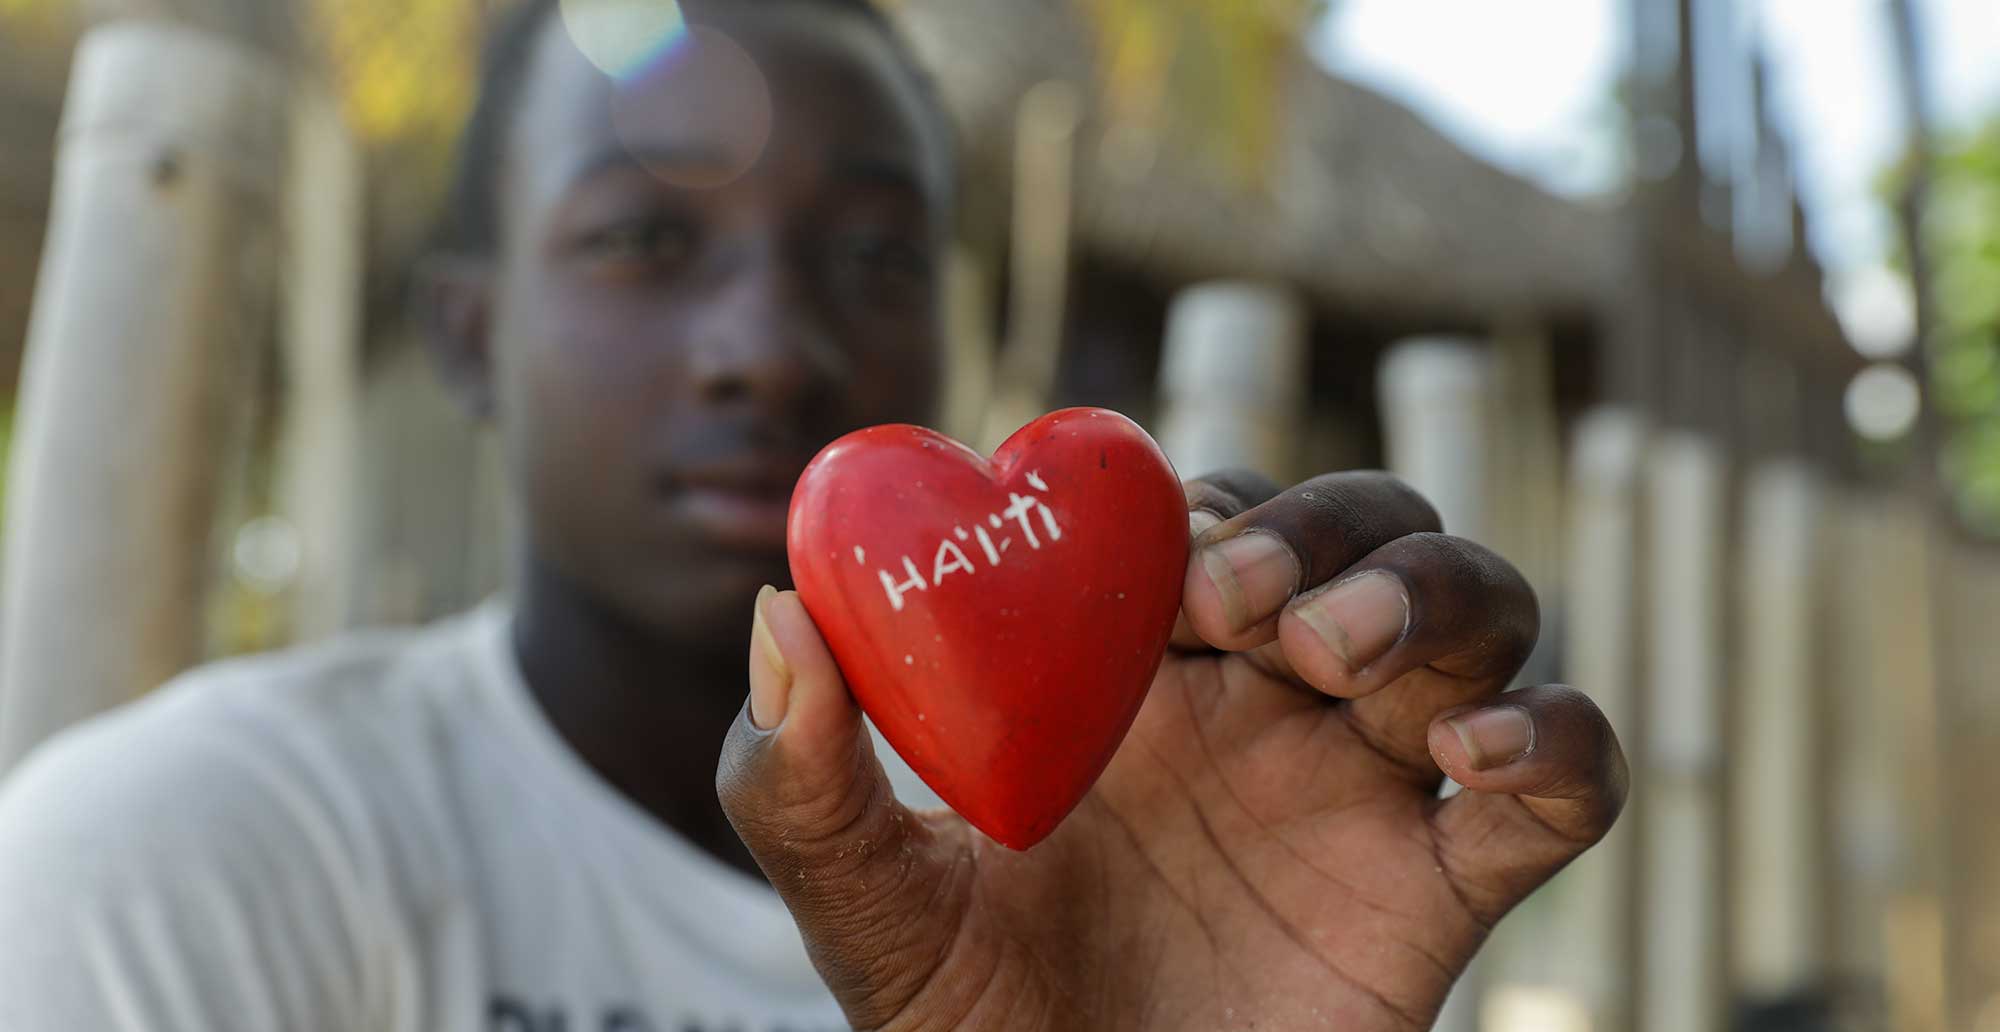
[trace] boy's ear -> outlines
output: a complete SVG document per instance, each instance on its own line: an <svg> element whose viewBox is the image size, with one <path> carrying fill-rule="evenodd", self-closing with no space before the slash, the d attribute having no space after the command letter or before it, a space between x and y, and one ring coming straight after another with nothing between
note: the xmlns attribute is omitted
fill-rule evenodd
<svg viewBox="0 0 2000 1032"><path fill-rule="evenodd" d="M484 259L455 255L437 255L423 260L415 271L412 301L413 314L447 388L473 417L485 422L493 413L495 394L491 341L492 293L491 263Z"/></svg>

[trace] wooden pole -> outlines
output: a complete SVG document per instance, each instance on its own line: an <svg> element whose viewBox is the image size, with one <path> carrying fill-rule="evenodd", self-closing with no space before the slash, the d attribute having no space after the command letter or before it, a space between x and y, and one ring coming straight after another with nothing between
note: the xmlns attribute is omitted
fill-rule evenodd
<svg viewBox="0 0 2000 1032"><path fill-rule="evenodd" d="M1069 287L1074 196L1074 165L1082 102L1075 87L1062 80L1047 80L1029 88L1018 106L1016 130L1010 286L1006 352L1000 356L993 400L980 446L988 451L1047 408L1059 371Z"/></svg>
<svg viewBox="0 0 2000 1032"><path fill-rule="evenodd" d="M25 365L6 539L4 622L0 622L0 771L50 734L157 684L198 661L218 463L247 388L237 374L270 318L278 253L274 230L287 148L288 81L281 66L209 34L161 22L112 23L90 32L79 49L64 127L51 223Z"/></svg>
<svg viewBox="0 0 2000 1032"><path fill-rule="evenodd" d="M292 638L302 641L322 639L343 629L353 608L352 535L356 525L360 320L362 308L364 186L359 151L344 126L335 99L319 90L301 89L294 109L291 172L286 208L287 229L285 311L282 346L286 378L278 508L299 535L299 566L293 590Z"/></svg>
<svg viewBox="0 0 2000 1032"><path fill-rule="evenodd" d="M1625 407L1603 407L1584 414L1573 433L1562 616L1565 676L1591 694L1626 744L1637 744L1643 731L1640 694L1637 689L1638 569L1634 558L1640 554L1640 483L1647 431L1643 418ZM1573 863L1554 884L1560 909L1555 936L1568 984L1588 1008L1594 1029L1625 1029L1633 1026L1635 903L1638 891L1637 812L1635 807L1600 844Z"/></svg>
<svg viewBox="0 0 2000 1032"><path fill-rule="evenodd" d="M995 328L992 324L994 287L985 256L962 241L951 245L946 264L944 325L947 345L944 400L940 416L941 430L963 441L978 441L985 428L986 413L994 388Z"/></svg>
<svg viewBox="0 0 2000 1032"><path fill-rule="evenodd" d="M2000 635L1995 634L1995 614L2000 611L2000 546L1961 538L1937 545L1938 624L1941 734L1945 764L1943 809L1951 817L1943 835L1945 886L1948 1027L1983 1032L2000 1027L2000 805L1995 805L2000 793L2000 690L1996 690L1994 671L2000 668Z"/></svg>
<svg viewBox="0 0 2000 1032"><path fill-rule="evenodd" d="M1882 933L1888 963L1886 973L1892 1028L1919 1032L1962 1027L1951 1019L1947 990L1948 789L1938 639L1938 582L1945 578L1949 562L1933 540L1936 524L1929 504L1905 497L1885 499L1878 511L1868 557L1871 578L1873 663L1870 669L1871 686L1894 685L1895 718L1876 732L1891 738L1898 773L1896 887Z"/></svg>
<svg viewBox="0 0 2000 1032"><path fill-rule="evenodd" d="M1214 282L1186 289L1172 302L1162 363L1161 445L1184 478L1231 468L1247 468L1288 483L1296 469L1296 445L1306 421L1308 365L1304 304L1294 293L1280 286L1242 282Z"/></svg>
<svg viewBox="0 0 2000 1032"><path fill-rule="evenodd" d="M1556 360L1548 331L1528 324L1496 333L1492 343L1495 383L1489 425L1491 468L1489 500L1489 546L1507 556L1543 598L1553 598L1559 589L1563 563L1564 443L1553 378ZM1554 657L1546 665L1532 664L1528 674L1553 676Z"/></svg>
<svg viewBox="0 0 2000 1032"><path fill-rule="evenodd" d="M1481 343L1467 338L1416 338L1397 345L1384 357L1378 376L1388 468L1425 495L1437 509L1448 533L1481 541L1489 530L1490 429L1496 377L1492 355Z"/></svg>
<svg viewBox="0 0 2000 1032"><path fill-rule="evenodd" d="M1826 774L1838 806L1831 809L1832 872L1830 943L1840 975L1879 978L1886 998L1890 1027L1901 1032L1941 1032L1945 1027L1945 935L1940 893L1943 850L1936 671L1931 647L1932 597L1927 523L1922 506L1901 496L1849 491L1841 497L1831 529L1827 670L1833 695Z"/></svg>
<svg viewBox="0 0 2000 1032"><path fill-rule="evenodd" d="M1645 489L1646 701L1639 772L1643 897L1640 914L1642 957L1638 1028L1644 1032L1705 1032L1723 1027L1726 1003L1722 888L1724 865L1721 776L1724 511L1727 482L1726 460L1720 448L1694 431L1662 430L1648 451Z"/></svg>
<svg viewBox="0 0 2000 1032"><path fill-rule="evenodd" d="M1421 492L1434 504L1448 533L1479 540L1490 530L1489 478L1492 464L1491 426L1498 379L1492 354L1474 340L1455 338L1419 338L1399 343L1385 356L1377 376L1388 468ZM1459 980L1433 1028L1441 1032L1471 1032L1479 1027L1493 950L1504 948L1499 936Z"/></svg>
<svg viewBox="0 0 2000 1032"><path fill-rule="evenodd" d="M1819 583L1816 574L1820 495L1814 476L1801 460L1779 457L1759 463L1745 478L1741 527L1744 540L1736 573L1743 620L1735 681L1736 730L1731 787L1734 982L1749 999L1777 1000L1818 989L1826 962L1823 881L1824 841L1818 807L1820 730L1812 624Z"/></svg>

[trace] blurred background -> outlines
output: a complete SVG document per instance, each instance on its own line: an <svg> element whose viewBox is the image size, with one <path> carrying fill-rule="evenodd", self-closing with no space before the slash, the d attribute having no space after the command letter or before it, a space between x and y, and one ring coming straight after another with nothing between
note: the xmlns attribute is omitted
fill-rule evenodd
<svg viewBox="0 0 2000 1032"><path fill-rule="evenodd" d="M1432 495L1453 531L1488 542L1527 571L1543 599L1545 636L1526 679L1572 681L1597 695L1634 756L1637 794L1617 833L1505 922L1439 1024L1449 1030L2000 1030L2000 568L2000 2L1978 0L900 0L887 5L931 67L960 127L966 184L948 284L953 383L944 430L988 447L1040 411L1080 402L1121 408L1154 430L1185 475L1235 463L1286 476L1353 465L1391 467ZM488 0L0 0L0 434L9 456L0 624L0 771L43 735L208 659L449 614L503 587L508 530L493 444L443 396L407 314L408 280L434 222L471 85Z"/></svg>

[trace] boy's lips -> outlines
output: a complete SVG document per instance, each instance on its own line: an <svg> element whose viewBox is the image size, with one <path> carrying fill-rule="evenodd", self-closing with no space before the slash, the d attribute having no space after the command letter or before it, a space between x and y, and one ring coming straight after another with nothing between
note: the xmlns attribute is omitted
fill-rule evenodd
<svg viewBox="0 0 2000 1032"><path fill-rule="evenodd" d="M785 546L787 517L791 494L804 463L754 457L707 464L699 468L680 470L666 479L666 495L677 516L687 522L701 538L717 546L733 550L782 551Z"/></svg>
<svg viewBox="0 0 2000 1032"><path fill-rule="evenodd" d="M721 489L698 487L682 490L676 503L683 517L706 539L723 548L761 551L782 551L785 545L788 501Z"/></svg>

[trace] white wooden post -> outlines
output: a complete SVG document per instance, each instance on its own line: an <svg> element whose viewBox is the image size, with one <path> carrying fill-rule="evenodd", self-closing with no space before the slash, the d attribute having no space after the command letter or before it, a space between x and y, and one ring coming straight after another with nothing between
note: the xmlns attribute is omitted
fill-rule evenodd
<svg viewBox="0 0 2000 1032"><path fill-rule="evenodd" d="M1645 797L1637 812L1642 821L1641 997L1638 1027L1642 1032L1704 1032L1723 1028L1726 1003L1721 885L1724 872L1721 765L1723 702L1722 624L1725 599L1723 575L1726 460L1718 446L1691 431L1661 432L1647 457L1645 570L1649 631L1646 643L1646 704L1642 768L1636 779Z"/></svg>
<svg viewBox="0 0 2000 1032"><path fill-rule="evenodd" d="M229 426L247 391L236 372L269 316L278 261L275 231L287 146L288 81L281 66L214 36L160 21L111 23L92 32L79 48L65 119L52 214L22 383L19 438L10 483L6 546L4 622L0 622L0 771L52 733L144 691L199 660L212 512Z"/></svg>
<svg viewBox="0 0 2000 1032"><path fill-rule="evenodd" d="M1488 427L1489 451L1487 545L1506 556L1546 600L1553 600L1559 590L1564 560L1565 451L1554 381L1556 357L1547 330L1525 325L1495 334L1491 347L1495 382Z"/></svg>
<svg viewBox="0 0 2000 1032"><path fill-rule="evenodd" d="M978 446L989 452L1027 422L1042 415L1056 384L1067 319L1074 211L1074 169L1077 134L1082 116L1082 99L1073 84L1054 78L1037 84L1024 94L1017 109L1011 237L1008 345L996 372L994 396L986 412L986 429Z"/></svg>
<svg viewBox="0 0 2000 1032"><path fill-rule="evenodd" d="M1881 934L1894 884L1898 805L1893 736L1881 733L1897 723L1886 710L1895 693L1877 692L1870 676L1875 652L1872 573L1867 552L1874 547L1870 499L1855 490L1830 490L1821 550L1826 556L1826 606L1821 615L1825 657L1821 666L1831 699L1826 754L1827 792L1836 803L1828 809L1831 864L1827 874L1831 904L1828 940L1831 963L1842 976L1867 977L1885 970Z"/></svg>
<svg viewBox="0 0 2000 1032"><path fill-rule="evenodd" d="M1606 406L1581 416L1573 432L1562 606L1565 675L1594 698L1629 749L1639 742L1643 731L1637 660L1640 481L1648 428L1634 411ZM1632 913L1638 886L1636 812L1627 814L1604 841L1573 863L1551 887L1559 910L1551 936L1561 982L1582 1000L1594 1028L1606 1030L1632 1028L1632 995L1636 986Z"/></svg>
<svg viewBox="0 0 2000 1032"><path fill-rule="evenodd" d="M1384 358L1377 376L1388 468L1430 499L1449 533L1480 540L1489 530L1490 432L1497 381L1492 355L1476 341L1454 338L1419 338L1396 345ZM1487 970L1496 965L1490 954L1501 945L1496 940L1460 979L1433 1028L1443 1032L1471 1032L1479 1027Z"/></svg>
<svg viewBox="0 0 2000 1032"><path fill-rule="evenodd" d="M944 370L944 398L939 416L940 430L962 441L982 445L988 407L995 389L995 328L992 323L994 286L984 257L964 242L953 243L947 255L944 291L944 318L947 358Z"/></svg>
<svg viewBox="0 0 2000 1032"><path fill-rule="evenodd" d="M1161 444L1184 479L1230 468L1251 469L1285 483L1295 472L1297 444L1304 432L1309 368L1303 303L1288 289L1274 285L1220 280L1188 288L1175 298L1170 311L1162 364Z"/></svg>
<svg viewBox="0 0 2000 1032"><path fill-rule="evenodd" d="M295 108L290 184L287 191L286 302L282 347L287 375L278 507L299 536L299 567L293 587L293 638L310 641L330 636L344 627L352 610L353 535L357 520L360 319L363 306L363 175L358 152L333 98L318 90L300 90Z"/></svg>
<svg viewBox="0 0 2000 1032"><path fill-rule="evenodd" d="M1819 587L1817 538L1821 497L1814 475L1801 461L1774 458L1749 470L1743 490L1742 547L1737 573L1742 610L1741 647L1737 655L1735 749L1732 756L1731 863L1734 983L1749 998L1774 999L1813 988L1825 973L1824 845L1818 797L1821 700L1812 627Z"/></svg>
<svg viewBox="0 0 2000 1032"><path fill-rule="evenodd" d="M1449 533L1477 540L1485 537L1489 523L1490 428L1496 380L1492 356L1478 341L1456 338L1420 338L1397 344L1384 358L1377 376L1388 468L1430 499Z"/></svg>

